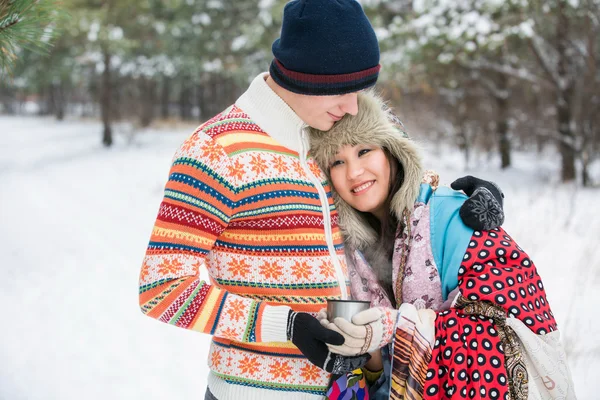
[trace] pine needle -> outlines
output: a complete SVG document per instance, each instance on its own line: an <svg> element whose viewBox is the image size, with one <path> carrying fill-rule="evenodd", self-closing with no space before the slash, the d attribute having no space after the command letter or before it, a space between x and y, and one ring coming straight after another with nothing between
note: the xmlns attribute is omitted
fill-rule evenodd
<svg viewBox="0 0 600 400"><path fill-rule="evenodd" d="M18 56L23 50L27 50L40 53L47 53L54 38L58 35L57 22L62 15L59 2L55 0L0 0L0 77L10 73Z"/></svg>

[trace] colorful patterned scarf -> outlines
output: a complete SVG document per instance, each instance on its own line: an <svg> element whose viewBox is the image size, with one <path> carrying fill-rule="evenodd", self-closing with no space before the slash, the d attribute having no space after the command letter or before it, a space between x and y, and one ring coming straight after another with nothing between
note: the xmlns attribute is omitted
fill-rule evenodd
<svg viewBox="0 0 600 400"><path fill-rule="evenodd" d="M436 315L433 310L425 309L417 310L414 305L404 303L400 308L400 316L397 326L393 344L392 376L390 396L390 400L419 400L423 399L424 386L426 378L427 368L432 356L433 343L435 336L435 328L434 324Z"/></svg>

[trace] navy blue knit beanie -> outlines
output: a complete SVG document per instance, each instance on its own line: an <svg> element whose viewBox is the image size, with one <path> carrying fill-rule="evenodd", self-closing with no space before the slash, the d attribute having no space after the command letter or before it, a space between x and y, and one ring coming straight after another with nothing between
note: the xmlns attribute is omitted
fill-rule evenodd
<svg viewBox="0 0 600 400"><path fill-rule="evenodd" d="M284 7L281 37L272 44L274 59L270 67L270 75L279 85L292 92L309 95L336 95L354 92L373 86L377 80L379 72L379 47L375 33L360 4L355 0L293 0Z"/></svg>

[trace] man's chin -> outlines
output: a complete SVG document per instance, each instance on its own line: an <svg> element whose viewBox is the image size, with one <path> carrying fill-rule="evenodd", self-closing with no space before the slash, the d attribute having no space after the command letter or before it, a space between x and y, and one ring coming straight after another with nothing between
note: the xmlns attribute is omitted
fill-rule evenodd
<svg viewBox="0 0 600 400"><path fill-rule="evenodd" d="M325 122L321 123L319 127L316 128L318 129L325 132L329 131L333 127L335 123L334 121L329 121L331 122Z"/></svg>

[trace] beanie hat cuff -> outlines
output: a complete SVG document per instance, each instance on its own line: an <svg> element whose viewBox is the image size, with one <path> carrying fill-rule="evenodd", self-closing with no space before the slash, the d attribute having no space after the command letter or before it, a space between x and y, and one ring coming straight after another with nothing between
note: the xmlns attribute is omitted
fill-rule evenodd
<svg viewBox="0 0 600 400"><path fill-rule="evenodd" d="M310 74L298 72L286 69L279 60L274 59L271 64L269 72L271 76L277 84L290 91L295 93L307 95L338 95L355 92L374 86L378 78L379 71L382 66L378 65L358 72L342 74L322 75Z"/></svg>

